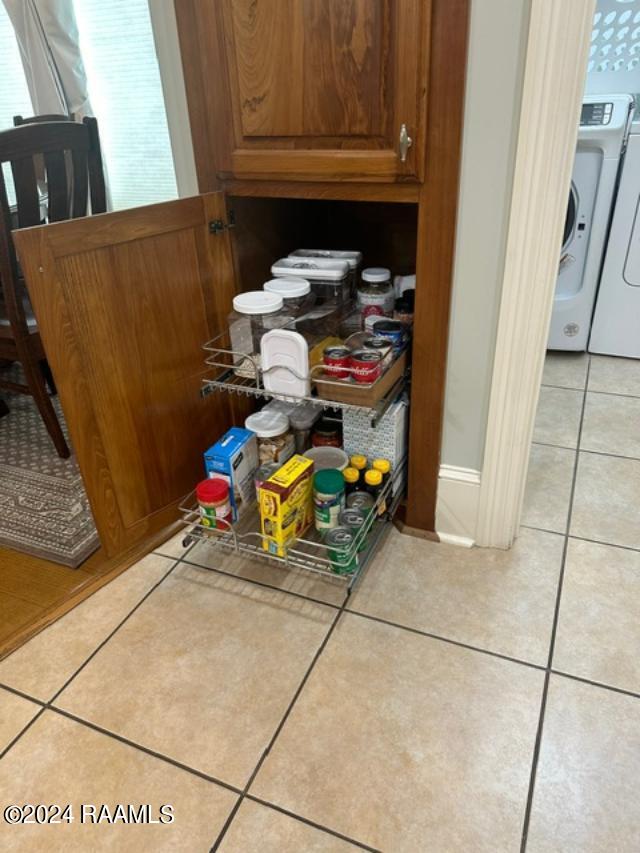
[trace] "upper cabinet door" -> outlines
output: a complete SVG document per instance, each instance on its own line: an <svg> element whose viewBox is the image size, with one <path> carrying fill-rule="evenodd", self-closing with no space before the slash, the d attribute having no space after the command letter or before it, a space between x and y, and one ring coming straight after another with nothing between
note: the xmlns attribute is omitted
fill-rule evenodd
<svg viewBox="0 0 640 853"><path fill-rule="evenodd" d="M203 476L203 453L231 423L226 400L220 395L200 396L204 367L202 346L225 322L235 288L228 234L211 234L208 222L225 218L223 196L219 193L16 231L14 237L31 297L103 548L109 556L118 555L177 519L177 504Z"/></svg>
<svg viewBox="0 0 640 853"><path fill-rule="evenodd" d="M197 158L201 164L206 154L215 161L215 170L221 177L326 180L380 181L421 180L423 170L430 12L431 0L176 0L183 58ZM207 184L207 168L200 168L201 183ZM403 136L411 137L411 145L402 141Z"/></svg>

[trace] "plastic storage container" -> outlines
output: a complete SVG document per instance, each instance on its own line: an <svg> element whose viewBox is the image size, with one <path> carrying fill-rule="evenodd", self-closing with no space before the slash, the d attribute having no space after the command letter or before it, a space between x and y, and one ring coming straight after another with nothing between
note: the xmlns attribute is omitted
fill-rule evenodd
<svg viewBox="0 0 640 853"><path fill-rule="evenodd" d="M297 261L301 259L326 259L331 260L346 261L349 266L350 290L351 297L355 298L357 286L358 271L362 263L362 252L353 250L297 249L288 256Z"/></svg>
<svg viewBox="0 0 640 853"><path fill-rule="evenodd" d="M395 299L390 270L386 268L371 267L363 270L357 294L357 303L361 314L363 329L370 331L375 320L380 317L393 317Z"/></svg>
<svg viewBox="0 0 640 853"><path fill-rule="evenodd" d="M282 296L284 311L294 317L299 316L312 308L315 303L315 294L312 294L310 282L306 279L295 277L269 279L263 286L264 291Z"/></svg>
<svg viewBox="0 0 640 853"><path fill-rule="evenodd" d="M292 318L283 309L283 300L280 295L263 291L250 291L236 296L233 300L233 310L228 316L228 324L234 364L238 366L236 370L237 375L254 376L254 363L260 366L260 345L262 336L267 332L287 324ZM243 358L242 354L252 357L253 362Z"/></svg>
<svg viewBox="0 0 640 853"><path fill-rule="evenodd" d="M302 276L310 282L312 291L316 294L319 301L333 303L338 305L346 302L350 299L351 291L350 268L346 261L323 259L283 258L274 263L271 269L271 274L278 278L296 276Z"/></svg>
<svg viewBox="0 0 640 853"><path fill-rule="evenodd" d="M311 433L313 426L323 412L322 407L310 402L302 404L294 409L289 415L290 425L294 434L296 454L304 454L311 446Z"/></svg>

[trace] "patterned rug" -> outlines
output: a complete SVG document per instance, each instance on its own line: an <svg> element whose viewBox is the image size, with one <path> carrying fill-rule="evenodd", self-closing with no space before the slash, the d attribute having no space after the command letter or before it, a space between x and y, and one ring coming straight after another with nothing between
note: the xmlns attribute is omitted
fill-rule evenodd
<svg viewBox="0 0 640 853"><path fill-rule="evenodd" d="M0 419L0 543L10 548L74 568L83 562L100 545L78 467L74 456L67 460L59 458L31 397L7 393L4 397L11 413ZM55 398L54 403L59 419L63 423L59 400Z"/></svg>

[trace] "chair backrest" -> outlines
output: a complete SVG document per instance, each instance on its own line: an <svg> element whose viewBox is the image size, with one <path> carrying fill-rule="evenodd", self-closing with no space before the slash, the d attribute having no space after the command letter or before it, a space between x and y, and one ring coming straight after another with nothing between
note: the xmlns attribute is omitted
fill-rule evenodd
<svg viewBox="0 0 640 853"><path fill-rule="evenodd" d="M92 214L106 212L106 194L97 122L94 117L85 117L82 123L63 120L24 123L0 132L0 283L3 293L4 309L13 328L26 335L27 327L22 298L17 260L10 233L13 227L23 228L41 224L86 216L90 199ZM16 198L15 214L10 210L2 164L10 163ZM38 186L39 168L43 163L46 185L46 198L41 196Z"/></svg>
<svg viewBox="0 0 640 853"><path fill-rule="evenodd" d="M14 116L13 121L14 126L33 123L38 123L56 121L75 121L74 114L66 115L51 114L49 115L38 115L25 118L19 115Z"/></svg>

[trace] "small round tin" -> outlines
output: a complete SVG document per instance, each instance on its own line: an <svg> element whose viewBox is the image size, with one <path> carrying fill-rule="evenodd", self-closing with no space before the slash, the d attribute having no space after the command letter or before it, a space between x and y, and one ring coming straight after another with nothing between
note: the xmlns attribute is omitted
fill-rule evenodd
<svg viewBox="0 0 640 853"><path fill-rule="evenodd" d="M327 545L329 558L331 562L332 571L337 574L344 575L353 573L357 567L357 555L351 552L355 537L354 533L350 529L342 527L336 527L328 531L325 537L325 544Z"/></svg>
<svg viewBox="0 0 640 853"><path fill-rule="evenodd" d="M398 352L404 344L406 328L404 324L397 320L379 319L373 324L373 331L376 338L384 338L392 345L395 352Z"/></svg>
<svg viewBox="0 0 640 853"><path fill-rule="evenodd" d="M362 348L351 353L351 366L353 379L358 383L367 384L373 383L381 375L382 363L382 353L373 350Z"/></svg>

